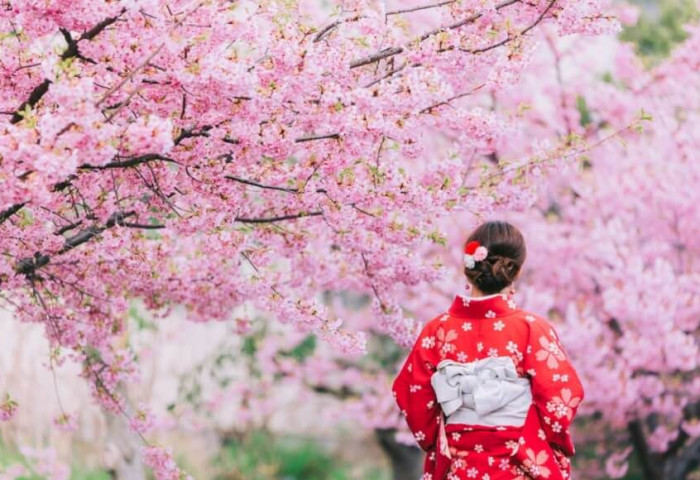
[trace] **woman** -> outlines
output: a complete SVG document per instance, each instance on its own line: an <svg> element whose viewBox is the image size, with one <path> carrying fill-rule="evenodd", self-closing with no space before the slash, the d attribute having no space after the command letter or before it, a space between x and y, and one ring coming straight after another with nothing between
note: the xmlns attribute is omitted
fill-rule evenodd
<svg viewBox="0 0 700 480"><path fill-rule="evenodd" d="M458 294L447 311L434 318L424 327L396 379L392 389L399 406L420 447L427 452L422 480L454 480L471 479L488 480L537 479L560 480L570 478L570 457L575 454L569 427L583 398L582 386L550 323L542 317L517 308L512 298L514 281L519 275L526 256L525 242L519 230L507 222L488 222L478 227L468 238L464 253L465 272L472 291L469 297Z"/></svg>

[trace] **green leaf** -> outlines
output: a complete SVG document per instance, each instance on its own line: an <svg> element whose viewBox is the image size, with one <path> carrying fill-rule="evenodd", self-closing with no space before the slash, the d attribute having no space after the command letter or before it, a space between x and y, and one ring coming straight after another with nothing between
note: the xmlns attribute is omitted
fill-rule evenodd
<svg viewBox="0 0 700 480"><path fill-rule="evenodd" d="M315 335L308 335L298 344L293 348L291 350L280 352L281 355L293 358L300 363L313 354L316 348L317 341Z"/></svg>
<svg viewBox="0 0 700 480"><path fill-rule="evenodd" d="M447 240L445 236L441 234L438 230L434 230L427 235L427 237L435 243L440 245L442 246L446 246L447 242Z"/></svg>
<svg viewBox="0 0 700 480"><path fill-rule="evenodd" d="M584 97L579 94L576 99L576 106L580 116L580 126L585 127L592 123L591 114L586 101Z"/></svg>

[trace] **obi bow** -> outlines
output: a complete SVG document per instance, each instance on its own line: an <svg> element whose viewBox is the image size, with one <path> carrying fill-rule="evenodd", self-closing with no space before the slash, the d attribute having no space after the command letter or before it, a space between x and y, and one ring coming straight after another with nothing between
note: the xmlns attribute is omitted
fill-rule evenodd
<svg viewBox="0 0 700 480"><path fill-rule="evenodd" d="M532 401L529 379L517 375L514 363L510 357L489 357L474 362L462 363L444 359L437 367L437 371L431 376L431 384L436 394L437 399L449 423L500 424L498 425L521 424Z"/></svg>

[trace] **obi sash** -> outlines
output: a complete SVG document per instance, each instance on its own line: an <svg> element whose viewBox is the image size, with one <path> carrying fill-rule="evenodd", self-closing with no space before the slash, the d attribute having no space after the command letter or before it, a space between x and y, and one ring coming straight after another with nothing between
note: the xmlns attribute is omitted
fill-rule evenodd
<svg viewBox="0 0 700 480"><path fill-rule="evenodd" d="M489 426L523 426L533 399L528 378L518 376L512 357L501 357L490 357L467 363L461 363L450 360L445 360L439 363L436 371L431 378L431 383L448 425L453 423Z"/></svg>

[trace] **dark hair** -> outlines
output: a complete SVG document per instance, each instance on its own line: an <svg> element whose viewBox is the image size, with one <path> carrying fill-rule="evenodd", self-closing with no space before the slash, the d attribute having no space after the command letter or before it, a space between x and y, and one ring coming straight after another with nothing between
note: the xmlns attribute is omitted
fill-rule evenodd
<svg viewBox="0 0 700 480"><path fill-rule="evenodd" d="M520 271L526 257L526 248L524 239L521 232L512 224L501 221L491 221L482 224L470 234L465 244L475 240L487 248L488 252L486 259L476 263L473 269L465 268L464 272L470 282L485 294L491 294L499 292L511 284Z"/></svg>

